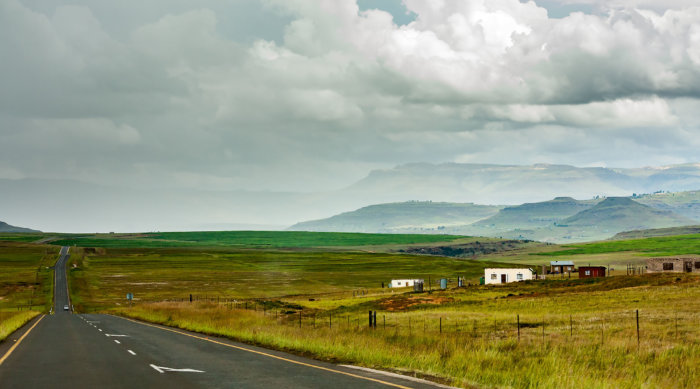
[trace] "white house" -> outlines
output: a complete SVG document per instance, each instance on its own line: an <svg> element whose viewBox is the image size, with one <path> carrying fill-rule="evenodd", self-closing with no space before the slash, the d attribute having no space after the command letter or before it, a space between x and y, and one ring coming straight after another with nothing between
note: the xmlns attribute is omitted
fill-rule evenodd
<svg viewBox="0 0 700 389"><path fill-rule="evenodd" d="M414 284L418 283L422 283L425 281L422 279L394 279L396 280L391 280L391 281L388 286L389 288L410 287L414 286Z"/></svg>
<svg viewBox="0 0 700 389"><path fill-rule="evenodd" d="M533 270L526 268L487 268L485 271L485 284L499 284L522 281L533 279Z"/></svg>

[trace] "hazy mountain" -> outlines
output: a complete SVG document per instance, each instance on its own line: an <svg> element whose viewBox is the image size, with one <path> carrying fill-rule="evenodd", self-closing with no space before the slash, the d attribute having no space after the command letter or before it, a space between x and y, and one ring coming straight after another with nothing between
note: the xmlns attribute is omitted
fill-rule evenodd
<svg viewBox="0 0 700 389"><path fill-rule="evenodd" d="M552 200L503 208L455 203L409 202L374 205L324 219L299 223L289 228L294 230L368 232L406 232L443 233L537 240L549 242L574 242L607 239L619 232L639 229L694 225L696 221L668 210L656 208L638 203L628 198L612 198L585 200L577 200L570 197L559 197ZM678 192L677 196L662 196L654 195L655 202L666 207L669 199L691 199L690 195ZM674 203L677 208L682 209L681 200Z"/></svg>
<svg viewBox="0 0 700 389"><path fill-rule="evenodd" d="M18 233L23 233L40 232L40 231L27 228L13 226L1 221L0 222L0 232L7 233L5 232Z"/></svg>
<svg viewBox="0 0 700 389"><path fill-rule="evenodd" d="M153 188L98 185L78 181L38 179L0 179L0 215L20 225L29 225L45 231L85 232L179 230L282 229L301 221L322 219L375 204L400 203L412 200L429 200L436 204L444 202L507 205L542 202L560 196L569 196L579 199L590 199L596 196L626 196L663 190L700 190L700 168L697 164L638 169L581 168L561 165L504 166L498 165L448 163L444 164L409 164L390 169L373 171L365 178L343 189L312 193L236 190L224 191L162 187ZM462 215L466 224L486 215L465 213L460 216L442 216L438 218L413 220L392 216L387 225L391 231L412 230L445 226L445 232L457 231ZM650 195L639 199L650 205L700 220L700 205ZM565 215L557 212L516 219L529 228ZM348 229L348 225L332 227ZM435 210L426 210L426 217ZM491 233L500 235L501 229Z"/></svg>
<svg viewBox="0 0 700 389"><path fill-rule="evenodd" d="M592 207L562 221L561 225L567 227L592 227L597 229L614 233L638 229L661 228L696 224L695 221L665 210L656 209L623 197L609 197Z"/></svg>
<svg viewBox="0 0 700 389"><path fill-rule="evenodd" d="M299 223L289 228L290 230L307 231L377 232L417 232L440 231L446 226L462 225L469 224L493 215L498 212L501 207L495 206L477 205L470 203L452 203L421 201L410 201L399 203L379 204L361 208L355 211L347 212L325 219L311 221Z"/></svg>
<svg viewBox="0 0 700 389"><path fill-rule="evenodd" d="M489 218L477 222L472 225L476 227L493 228L500 229L529 228L540 227L555 224L560 221L592 207L599 201L597 200L587 200L583 201L568 197L558 197L552 200L535 203L527 203L517 206L504 208L495 215Z"/></svg>
<svg viewBox="0 0 700 389"><path fill-rule="evenodd" d="M655 208L671 211L679 215L699 221L700 221L700 191L688 191L686 192L656 193L651 194L635 195L634 200L642 204L648 205Z"/></svg>
<svg viewBox="0 0 700 389"><path fill-rule="evenodd" d="M681 165L658 168L628 169L596 168L580 168L571 166L540 164L525 166L450 163L437 165L424 163L402 165L392 169L372 171L369 175L343 191L366 199L370 198L383 199L379 202L392 202L410 199L458 202L473 202L479 204L520 204L526 202L536 202L562 196L569 196L582 199L598 196L629 196L635 193L648 193L664 190L682 191L700 189L700 164Z"/></svg>

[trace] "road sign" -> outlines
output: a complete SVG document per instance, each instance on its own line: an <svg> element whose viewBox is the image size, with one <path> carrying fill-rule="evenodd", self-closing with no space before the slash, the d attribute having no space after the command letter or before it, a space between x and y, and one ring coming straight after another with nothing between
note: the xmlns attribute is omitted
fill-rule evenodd
<svg viewBox="0 0 700 389"><path fill-rule="evenodd" d="M126 297L128 301L129 300L133 300L133 293L127 293Z"/></svg>

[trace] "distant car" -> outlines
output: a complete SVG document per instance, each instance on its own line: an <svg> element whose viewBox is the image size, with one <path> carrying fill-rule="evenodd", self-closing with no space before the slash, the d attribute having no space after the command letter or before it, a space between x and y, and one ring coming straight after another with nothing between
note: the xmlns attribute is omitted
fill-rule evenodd
<svg viewBox="0 0 700 389"><path fill-rule="evenodd" d="M63 311L69 311L70 307L69 309L69 305L64 305L63 309L65 310Z"/></svg>

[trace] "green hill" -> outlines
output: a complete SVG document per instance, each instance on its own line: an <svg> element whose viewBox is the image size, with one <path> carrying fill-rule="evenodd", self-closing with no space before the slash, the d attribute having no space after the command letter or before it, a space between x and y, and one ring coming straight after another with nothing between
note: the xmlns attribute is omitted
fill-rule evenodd
<svg viewBox="0 0 700 389"><path fill-rule="evenodd" d="M27 228L18 227L10 225L4 222L0 221L0 232L5 233L9 232L10 233L31 233L40 232L40 231Z"/></svg>
<svg viewBox="0 0 700 389"><path fill-rule="evenodd" d="M700 221L700 191L689 191L685 192L669 192L648 194L636 195L633 197L636 202L656 208L671 211L679 215L698 221Z"/></svg>
<svg viewBox="0 0 700 389"><path fill-rule="evenodd" d="M499 229L530 228L545 226L554 224L562 220L592 207L596 204L596 200L579 201L569 197L558 197L552 200L535 203L527 203L517 206L504 208L495 215L487 219L482 220L473 224L474 227L487 227Z"/></svg>
<svg viewBox="0 0 700 389"><path fill-rule="evenodd" d="M502 208L498 206L478 205L470 203L452 203L421 201L411 201L407 202L382 204L368 206L354 211L344 213L325 219L303 222L294 225L288 230L303 231L331 231L354 232L440 232L446 227L458 225L467 225L495 214Z"/></svg>
<svg viewBox="0 0 700 389"><path fill-rule="evenodd" d="M653 208L624 197L609 197L592 207L562 221L562 227L586 227L609 231L613 233L638 229L672 227L696 224L694 220L676 214L670 211Z"/></svg>

